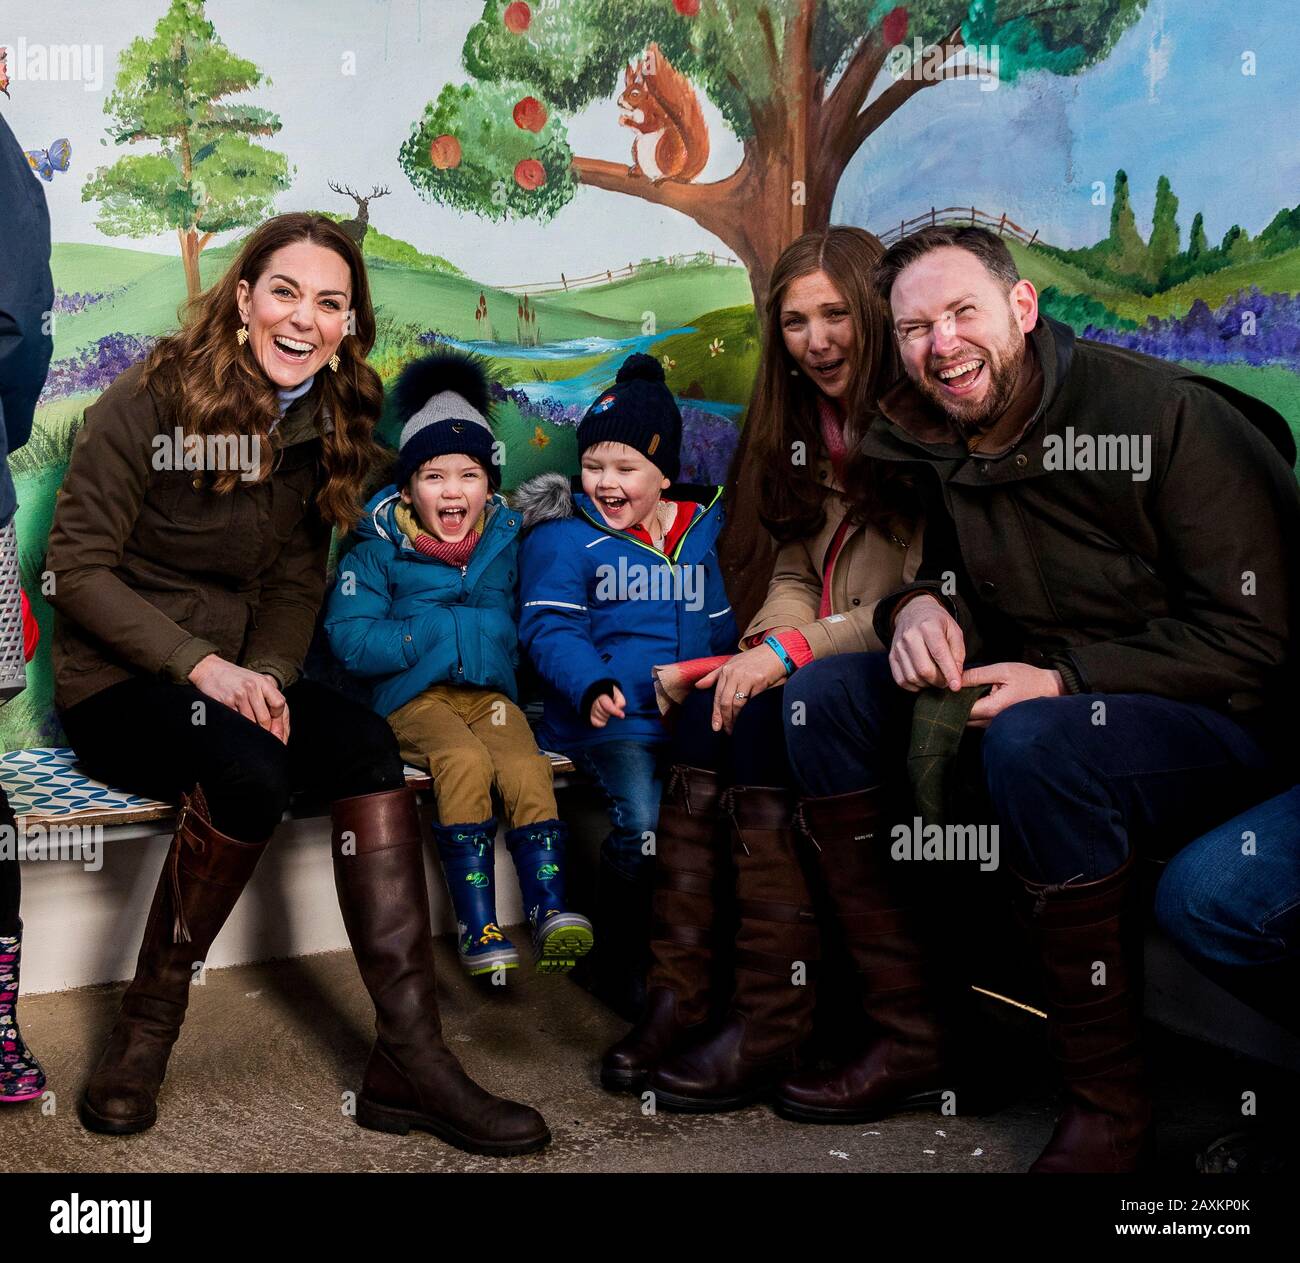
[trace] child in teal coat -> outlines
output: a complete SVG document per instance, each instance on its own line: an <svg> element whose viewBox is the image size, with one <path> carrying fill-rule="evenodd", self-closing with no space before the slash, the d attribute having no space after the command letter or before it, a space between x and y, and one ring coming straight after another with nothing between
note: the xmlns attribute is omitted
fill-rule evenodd
<svg viewBox="0 0 1300 1263"><path fill-rule="evenodd" d="M396 481L371 499L358 530L360 541L342 561L324 624L334 653L353 674L373 679L372 704L393 726L405 760L432 773L440 823L434 831L458 922L461 963L475 976L518 966L518 954L497 923L493 887L494 787L511 826L505 837L516 867L540 971L567 971L593 946L590 922L564 906L565 824L558 818L549 759L540 752L516 700L518 537L522 518L498 495L496 448L488 419L488 382L472 357L439 353L409 365L394 387L398 411L403 420Z"/></svg>

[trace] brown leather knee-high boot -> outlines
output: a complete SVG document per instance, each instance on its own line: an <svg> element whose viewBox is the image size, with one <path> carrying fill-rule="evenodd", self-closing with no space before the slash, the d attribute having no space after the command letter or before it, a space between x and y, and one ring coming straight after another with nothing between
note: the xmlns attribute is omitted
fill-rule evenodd
<svg viewBox="0 0 1300 1263"><path fill-rule="evenodd" d="M946 1048L935 983L934 944L926 941L922 901L890 857L880 787L802 802L799 815L824 877L827 897L857 971L862 1005L878 1034L859 1058L828 1072L806 1071L785 1078L778 1090L774 1104L781 1115L803 1122L871 1122L900 1109L938 1107L942 1091L953 1086L944 1069Z"/></svg>
<svg viewBox="0 0 1300 1263"><path fill-rule="evenodd" d="M489 1094L470 1079L443 1041L437 1002L433 942L423 857L422 830L414 791L403 788L337 800L333 805L333 862L340 909L362 978L376 1008L376 1036L357 1103L357 1122L368 1128L405 1135L413 1127L423 1129L468 1152L498 1155L527 1153L544 1147L552 1139L542 1116L532 1108Z"/></svg>
<svg viewBox="0 0 1300 1263"><path fill-rule="evenodd" d="M728 836L720 829L722 786L716 773L682 765L672 767L660 809L655 858L654 918L650 938L651 961L646 983L646 1006L635 1027L605 1053L601 1068L601 1083L610 1090L639 1090L657 1064L697 1033L709 1015L715 937L716 889L719 867L727 862Z"/></svg>
<svg viewBox="0 0 1300 1263"><path fill-rule="evenodd" d="M129 1134L150 1128L156 1120L156 1102L173 1044L178 1037L188 1003L190 985L265 849L265 843L246 843L226 836L213 828L202 791L197 785L193 795L183 795L171 848L155 892L133 980L124 995L118 1017L105 1050L88 1083L79 1110L86 1128L107 1134Z"/></svg>
<svg viewBox="0 0 1300 1263"><path fill-rule="evenodd" d="M735 985L727 1015L718 1029L659 1064L646 1081L657 1102L670 1109L693 1112L716 1112L739 1108L765 1096L793 1065L796 1051L809 1034L814 1001L814 976L819 953L819 938L811 895L796 846L793 825L794 795L785 789L738 785L727 792L732 818L732 843L739 922L735 939Z"/></svg>
<svg viewBox="0 0 1300 1263"><path fill-rule="evenodd" d="M1049 1037L1065 1083L1065 1105L1049 1143L1030 1170L1037 1173L1092 1172L1121 1173L1138 1169L1152 1116L1149 1097L1144 1087L1141 1048L1141 948L1133 918L1133 855L1119 869L1097 881L1048 885L1016 877L1016 914L1037 947L1046 983Z"/></svg>

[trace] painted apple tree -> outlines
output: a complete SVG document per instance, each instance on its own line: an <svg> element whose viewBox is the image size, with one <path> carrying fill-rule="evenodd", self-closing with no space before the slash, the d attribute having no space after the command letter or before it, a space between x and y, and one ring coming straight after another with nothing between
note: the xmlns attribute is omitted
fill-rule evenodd
<svg viewBox="0 0 1300 1263"><path fill-rule="evenodd" d="M469 83L445 86L416 122L399 155L413 187L430 200L494 219L528 216L548 220L586 185L679 210L724 242L748 268L755 297L761 301L775 258L801 232L828 224L838 182L857 149L915 96L944 80L986 72L974 50L997 44L999 80L1011 83L1029 70L1072 75L1103 59L1144 9L1147 0L922 0L904 5L885 0L590 0L488 0L462 48ZM606 157L573 153L564 120L591 106L629 91L635 72L641 98L677 144L659 152L707 153L696 93L708 97L743 147L740 165L722 179L703 181ZM911 60L918 39L929 55Z"/></svg>

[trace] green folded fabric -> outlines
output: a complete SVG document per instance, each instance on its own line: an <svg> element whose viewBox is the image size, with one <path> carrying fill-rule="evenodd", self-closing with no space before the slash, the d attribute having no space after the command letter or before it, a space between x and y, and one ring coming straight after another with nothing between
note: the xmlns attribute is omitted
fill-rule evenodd
<svg viewBox="0 0 1300 1263"><path fill-rule="evenodd" d="M976 701L991 691L991 685L966 686L955 692L945 688L928 688L919 693L914 708L907 764L915 811L926 824L945 824L952 807L957 786L957 755L971 711Z"/></svg>

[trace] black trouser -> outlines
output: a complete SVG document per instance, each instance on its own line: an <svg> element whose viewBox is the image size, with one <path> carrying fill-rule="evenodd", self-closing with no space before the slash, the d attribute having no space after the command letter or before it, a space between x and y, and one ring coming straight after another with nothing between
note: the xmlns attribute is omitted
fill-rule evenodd
<svg viewBox="0 0 1300 1263"><path fill-rule="evenodd" d="M129 791L169 801L201 784L216 829L243 842L259 842L268 839L296 793L321 803L399 787L405 782L396 739L384 718L317 682L302 680L284 690L290 718L290 736L287 745L255 723L189 685L140 676L111 686L58 714L81 766L92 776Z"/></svg>
<svg viewBox="0 0 1300 1263"><path fill-rule="evenodd" d="M785 689L771 688L755 695L738 713L732 734L713 732L711 724L714 695L713 689L694 691L681 705L674 716L670 761L716 772L727 785L794 787L793 773L787 756L782 704Z"/></svg>

